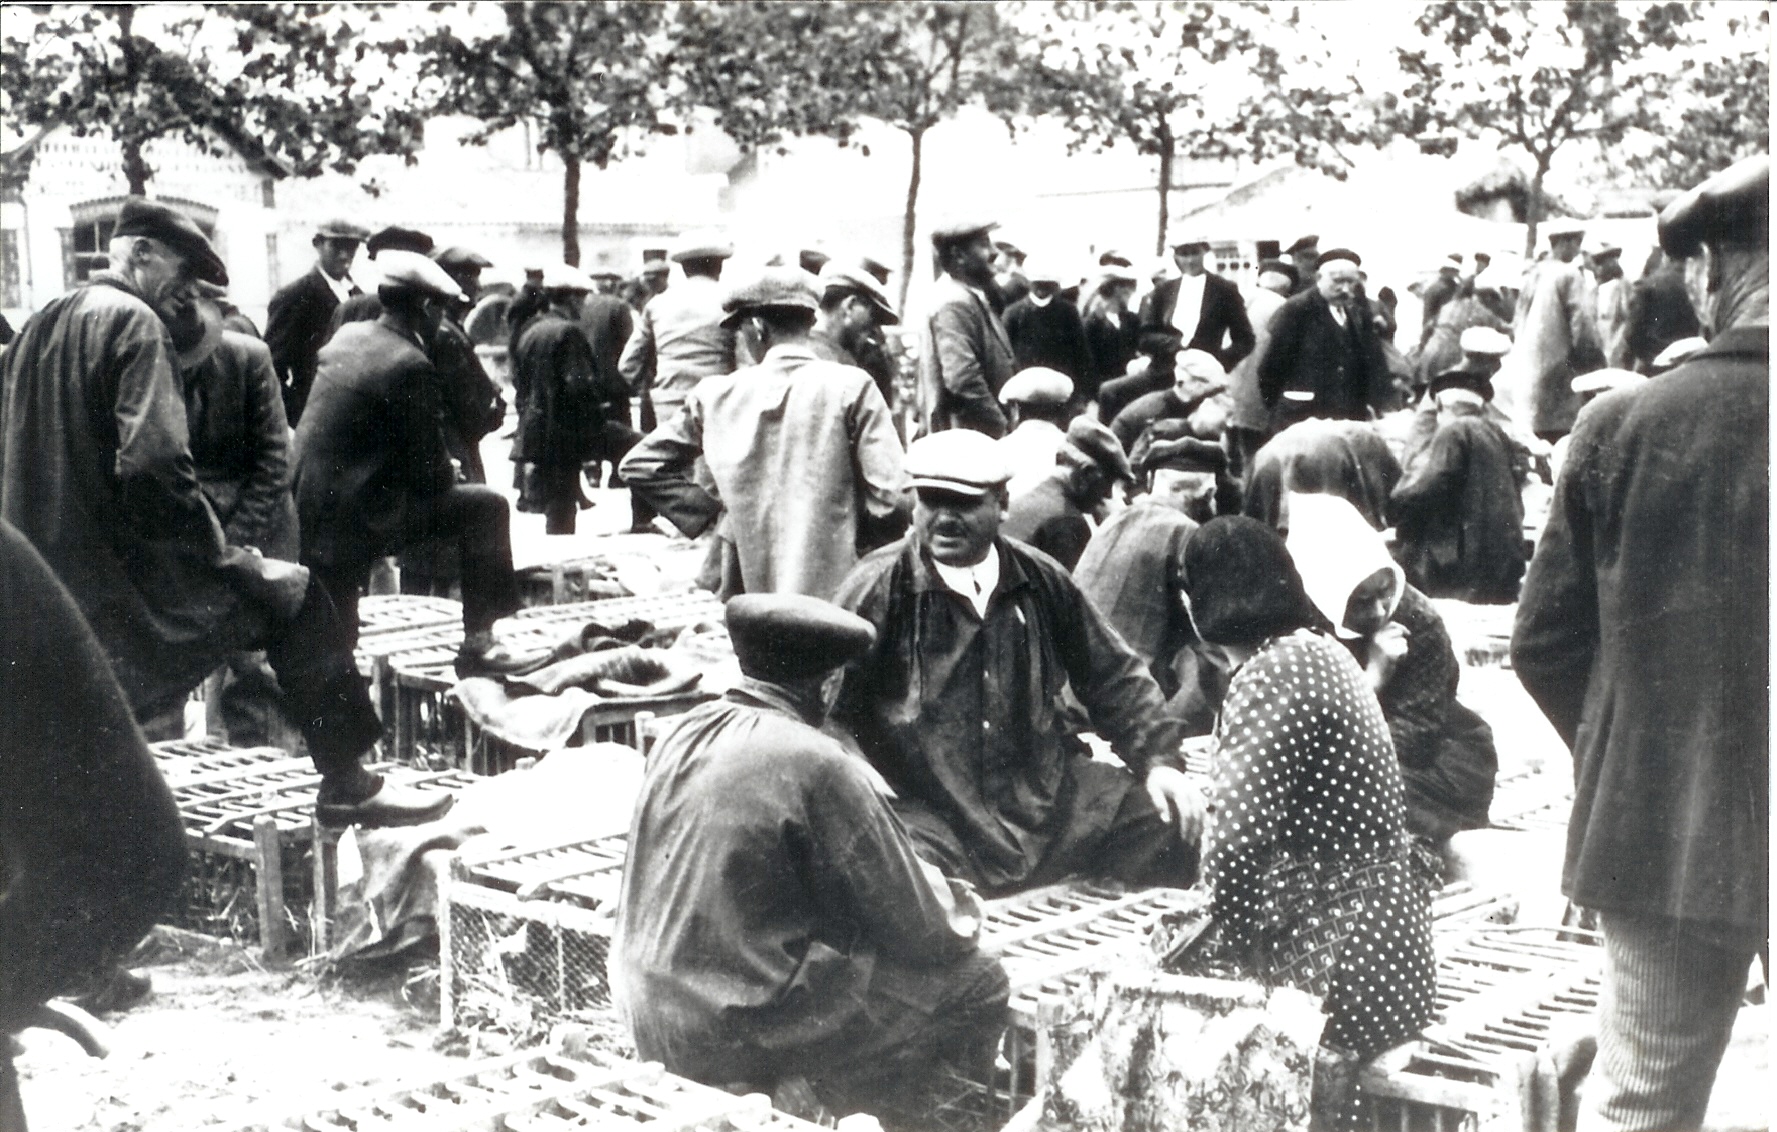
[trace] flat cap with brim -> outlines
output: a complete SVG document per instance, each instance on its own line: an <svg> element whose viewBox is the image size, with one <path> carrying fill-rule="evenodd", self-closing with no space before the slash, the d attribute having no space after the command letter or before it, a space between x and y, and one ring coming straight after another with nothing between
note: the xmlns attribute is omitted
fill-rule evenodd
<svg viewBox="0 0 1777 1132"><path fill-rule="evenodd" d="M365 241L365 251L374 259L386 250L399 250L429 255L435 247L435 241L426 233L399 225L391 225L378 230Z"/></svg>
<svg viewBox="0 0 1777 1132"><path fill-rule="evenodd" d="M931 233L931 239L935 247L966 240L994 230L999 226L997 221L978 219L955 220L935 227Z"/></svg>
<svg viewBox="0 0 1777 1132"><path fill-rule="evenodd" d="M1318 255L1316 262L1317 268L1330 262L1339 261L1346 261L1361 267L1362 260L1358 253L1351 249L1345 248L1334 248Z"/></svg>
<svg viewBox="0 0 1777 1132"><path fill-rule="evenodd" d="M1581 395L1601 393L1639 385L1648 380L1645 376L1630 370L1612 367L1608 367L1584 374L1572 379L1570 386L1573 392Z"/></svg>
<svg viewBox="0 0 1777 1132"><path fill-rule="evenodd" d="M1107 249L1099 255L1098 263L1102 266L1115 266L1128 269L1133 267L1133 260L1118 249Z"/></svg>
<svg viewBox="0 0 1777 1132"><path fill-rule="evenodd" d="M1696 336L1677 339L1661 350L1651 362L1650 367L1658 372L1677 366L1707 346L1707 340Z"/></svg>
<svg viewBox="0 0 1777 1132"><path fill-rule="evenodd" d="M466 300L458 285L438 264L428 257L415 252L390 249L377 258L377 266L382 276L379 288L408 289L439 298Z"/></svg>
<svg viewBox="0 0 1777 1132"><path fill-rule="evenodd" d="M1192 348L1179 352L1174 361L1175 373L1179 373L1202 380L1215 381L1226 377L1227 372L1218 358L1204 350Z"/></svg>
<svg viewBox="0 0 1777 1132"><path fill-rule="evenodd" d="M1153 440L1143 458L1143 471L1169 470L1204 473L1219 473L1226 468L1227 454L1220 444L1191 436L1184 436L1174 439Z"/></svg>
<svg viewBox="0 0 1777 1132"><path fill-rule="evenodd" d="M858 258L857 265L881 284L886 284L893 270L889 266L870 256L865 255Z"/></svg>
<svg viewBox="0 0 1777 1132"><path fill-rule="evenodd" d="M721 233L707 230L688 233L682 237L670 254L670 259L674 262L682 263L689 260L726 259L733 255L733 244Z"/></svg>
<svg viewBox="0 0 1777 1132"><path fill-rule="evenodd" d="M1453 389L1463 389L1476 394L1484 400L1492 400L1494 392L1490 378L1469 371L1459 366L1442 372L1431 379L1428 386L1429 392L1434 398L1441 393Z"/></svg>
<svg viewBox="0 0 1777 1132"><path fill-rule="evenodd" d="M432 253L432 259L448 271L475 269L486 269L493 266L492 261L471 250L461 246L451 246Z"/></svg>
<svg viewBox="0 0 1777 1132"><path fill-rule="evenodd" d="M1009 378L999 391L999 400L1005 404L1018 403L1056 405L1065 404L1073 395L1075 384L1069 377L1049 367L1034 366L1023 369Z"/></svg>
<svg viewBox="0 0 1777 1132"><path fill-rule="evenodd" d="M229 281L225 265L200 228L184 212L163 203L132 196L125 200L119 211L114 232L115 237L135 236L158 240L180 255L190 267L193 278L225 287Z"/></svg>
<svg viewBox="0 0 1777 1132"><path fill-rule="evenodd" d="M1128 265L1113 263L1100 263L1084 277L1096 278L1099 285L1109 282L1128 283L1135 283L1139 281L1135 271Z"/></svg>
<svg viewBox="0 0 1777 1132"><path fill-rule="evenodd" d="M819 309L818 282L815 277L795 266L782 265L766 268L732 287L722 305L725 316L720 325L731 329L750 313L769 309L806 311L811 314Z"/></svg>
<svg viewBox="0 0 1777 1132"><path fill-rule="evenodd" d="M1168 247L1175 253L1184 253L1189 254L1206 253L1211 250L1211 243L1199 234L1192 233L1185 235L1175 235L1168 238Z"/></svg>
<svg viewBox="0 0 1777 1132"><path fill-rule="evenodd" d="M889 297L875 277L861 264L855 267L842 266L837 260L829 260L822 268L818 277L823 299L837 291L844 291L857 294L870 304L880 325L894 325L900 321Z"/></svg>
<svg viewBox="0 0 1777 1132"><path fill-rule="evenodd" d="M544 290L584 292L589 292L595 289L591 278L577 267L561 262L546 264L543 269L542 285Z"/></svg>
<svg viewBox="0 0 1777 1132"><path fill-rule="evenodd" d="M1132 482L1135 478L1121 442L1106 426L1088 416L1083 415L1073 418L1066 431L1066 444L1086 456L1101 469L1119 479ZM1064 455L1068 452L1065 446L1062 451Z"/></svg>
<svg viewBox="0 0 1777 1132"><path fill-rule="evenodd" d="M1558 218L1548 221L1545 225L1543 230L1549 240L1567 237L1584 236L1586 229L1584 222L1573 218Z"/></svg>
<svg viewBox="0 0 1777 1132"><path fill-rule="evenodd" d="M1660 245L1667 254L1681 258L1695 256L1703 243L1727 243L1765 247L1769 238L1770 158L1764 154L1744 159L1711 177L1670 203L1659 215L1658 230Z"/></svg>
<svg viewBox="0 0 1777 1132"><path fill-rule="evenodd" d="M328 239L340 239L364 242L370 235L369 229L344 218L335 218L323 222L316 228L316 236Z"/></svg>
<svg viewBox="0 0 1777 1132"><path fill-rule="evenodd" d="M1309 251L1318 247L1319 239L1318 235L1305 235L1298 238L1284 250L1284 254L1293 255L1299 251Z"/></svg>
<svg viewBox="0 0 1777 1132"><path fill-rule="evenodd" d="M1504 333L1491 327L1478 326L1465 329L1459 337L1459 348L1465 353L1498 356L1502 356L1510 351L1513 341Z"/></svg>
<svg viewBox="0 0 1777 1132"><path fill-rule="evenodd" d="M822 599L796 594L762 593L736 595L725 605L727 628L742 672L752 678L769 681L797 681L821 677L863 654L874 642L877 633L870 622Z"/></svg>
<svg viewBox="0 0 1777 1132"><path fill-rule="evenodd" d="M1006 484L1012 475L998 443L983 433L968 428L955 428L927 435L909 445L905 461L905 469L912 487L938 490L979 498Z"/></svg>
<svg viewBox="0 0 1777 1132"><path fill-rule="evenodd" d="M1295 265L1282 260L1272 259L1261 262L1258 269L1258 275L1271 274L1278 274L1286 276L1293 288L1300 280L1300 275Z"/></svg>

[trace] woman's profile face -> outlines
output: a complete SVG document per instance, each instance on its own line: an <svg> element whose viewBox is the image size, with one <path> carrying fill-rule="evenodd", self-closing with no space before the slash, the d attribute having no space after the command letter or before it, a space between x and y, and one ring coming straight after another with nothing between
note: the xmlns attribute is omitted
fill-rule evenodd
<svg viewBox="0 0 1777 1132"><path fill-rule="evenodd" d="M1397 603L1396 580L1393 570L1383 568L1370 575L1354 589L1348 601L1342 624L1348 630L1367 637L1377 632L1388 622Z"/></svg>

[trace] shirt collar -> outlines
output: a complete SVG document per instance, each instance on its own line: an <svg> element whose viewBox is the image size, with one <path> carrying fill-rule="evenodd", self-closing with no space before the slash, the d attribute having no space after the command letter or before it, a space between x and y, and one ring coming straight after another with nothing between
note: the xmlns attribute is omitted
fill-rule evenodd
<svg viewBox="0 0 1777 1132"><path fill-rule="evenodd" d="M351 297L351 290L354 285L349 272L343 277L337 280L329 275L317 265L316 272L323 280L336 297L342 303Z"/></svg>
<svg viewBox="0 0 1777 1132"><path fill-rule="evenodd" d="M762 365L774 360L795 361L813 361L819 359L808 344L802 343L781 343L772 346L761 360Z"/></svg>
<svg viewBox="0 0 1777 1132"><path fill-rule="evenodd" d="M992 555L998 558L998 591L1010 592L1029 584L1028 575L1016 553L1010 549L1004 536L995 538ZM911 533L907 536L908 552L912 557L913 587L916 594L934 590L949 590L934 568L935 564L919 543L917 534Z"/></svg>
<svg viewBox="0 0 1777 1132"><path fill-rule="evenodd" d="M997 547L990 545L987 556L979 563L972 566L957 567L949 566L932 559L931 564L938 579L945 587L965 598L975 609L978 616L985 617L988 604L1000 581L1000 557Z"/></svg>

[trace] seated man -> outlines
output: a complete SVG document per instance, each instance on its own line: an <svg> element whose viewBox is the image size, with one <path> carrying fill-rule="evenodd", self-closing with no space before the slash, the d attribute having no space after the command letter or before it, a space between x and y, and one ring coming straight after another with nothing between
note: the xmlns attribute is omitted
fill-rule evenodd
<svg viewBox="0 0 1777 1132"><path fill-rule="evenodd" d="M915 856L913 844L863 766L819 730L830 701L828 677L875 639L868 623L818 599L800 595L741 594L729 601L726 618L745 681L722 699L681 716L652 750L631 829L611 965L614 999L630 1025L639 1055L709 1085L771 1090L780 1105L813 1117L807 1093L828 1109L917 1117L941 1062L973 1067L987 1062L1004 1026L1009 984L998 962L975 951L981 908L966 886L953 887Z"/></svg>
<svg viewBox="0 0 1777 1132"><path fill-rule="evenodd" d="M385 278L377 291L383 312L376 320L346 324L321 351L318 373L294 441L295 495L301 528L303 558L332 598L356 643L358 601L374 562L410 544L446 535L456 538L461 562L465 638L456 663L461 675L510 669L513 659L493 638L492 624L521 607L511 554L508 503L499 492L484 485L459 483L442 432L437 376L427 353L442 314L438 301L461 298L457 286L438 264L415 252L387 251L378 259Z"/></svg>
<svg viewBox="0 0 1777 1132"><path fill-rule="evenodd" d="M1154 422L1165 419L1189 418L1204 401L1227 388L1228 378L1213 355L1201 350L1185 350L1177 357L1172 384L1166 388L1140 396L1126 406L1108 425L1126 451L1133 451L1137 441Z"/></svg>
<svg viewBox="0 0 1777 1132"><path fill-rule="evenodd" d="M1163 697L1151 674L1058 565L999 534L1006 511L1007 470L992 441L966 429L922 437L908 451L908 471L916 491L914 528L906 538L861 560L835 599L876 625L877 643L848 669L836 714L898 794L894 804L923 854L947 872L997 894L1033 887L1079 873L1137 884L1189 885L1195 877L1203 798L1178 769L1179 726L1165 717ZM1084 743L1071 731L1071 697L1076 698L1129 770L1088 759Z"/></svg>
<svg viewBox="0 0 1777 1132"><path fill-rule="evenodd" d="M1070 572L1078 562L1093 532L1087 516L1098 513L1109 500L1114 485L1134 480L1126 455L1114 436L1102 424L1082 415L1070 422L1064 441L1047 476L1022 495L1011 500L1002 533L1048 554Z"/></svg>
<svg viewBox="0 0 1777 1132"><path fill-rule="evenodd" d="M1183 552L1186 540L1202 524L1215 516L1218 481L1228 462L1222 447L1191 436L1153 444L1142 467L1149 490L1098 527L1074 571L1075 580L1090 601L1146 664L1168 701L1167 710L1191 736L1209 734L1230 678L1223 651L1198 639L1184 604Z"/></svg>

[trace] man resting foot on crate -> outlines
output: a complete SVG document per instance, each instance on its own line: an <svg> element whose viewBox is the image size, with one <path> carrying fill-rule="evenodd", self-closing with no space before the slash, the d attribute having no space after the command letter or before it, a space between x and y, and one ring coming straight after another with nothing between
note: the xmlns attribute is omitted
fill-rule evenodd
<svg viewBox="0 0 1777 1132"><path fill-rule="evenodd" d="M347 824L400 825L432 820L449 809L450 795L386 786L360 762L382 732L335 608L306 568L229 544L194 472L180 373L167 327L193 300L196 281L226 285L226 268L196 223L166 204L130 197L119 214L108 267L34 315L0 363L0 517L14 525L46 560L91 625L138 720L173 709L233 651L264 648L320 775L324 819Z"/></svg>
<svg viewBox="0 0 1777 1132"><path fill-rule="evenodd" d="M829 674L867 648L875 635L867 623L813 597L741 594L729 602L726 616L744 680L723 698L682 715L653 748L632 824L611 962L614 999L630 1024L639 1055L706 1084L805 1098L840 1114L862 1110L920 1127L943 1066L988 1067L1005 1021L1008 981L998 961L975 950L982 912L970 888L945 880L915 856L912 842L862 764L817 729L831 702Z"/></svg>

